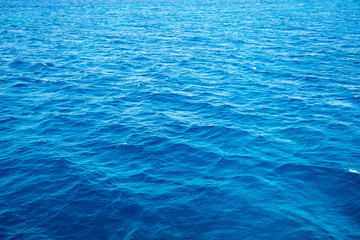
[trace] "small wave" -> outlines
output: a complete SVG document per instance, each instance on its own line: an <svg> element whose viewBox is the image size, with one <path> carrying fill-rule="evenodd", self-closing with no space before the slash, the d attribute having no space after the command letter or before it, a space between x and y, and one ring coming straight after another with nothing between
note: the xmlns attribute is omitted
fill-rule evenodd
<svg viewBox="0 0 360 240"><path fill-rule="evenodd" d="M29 64L29 63L25 61L18 59L15 60L10 63L9 64L10 67L13 68L20 68L18 69L24 68L30 65Z"/></svg>

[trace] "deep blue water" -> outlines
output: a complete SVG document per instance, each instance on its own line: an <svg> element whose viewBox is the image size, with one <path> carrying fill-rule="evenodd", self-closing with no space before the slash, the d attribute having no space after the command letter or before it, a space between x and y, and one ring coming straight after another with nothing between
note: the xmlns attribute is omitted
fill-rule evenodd
<svg viewBox="0 0 360 240"><path fill-rule="evenodd" d="M0 1L0 239L273 239L360 239L360 0L291 0L287 1L255 0L212 2L188 1L49 1Z"/></svg>

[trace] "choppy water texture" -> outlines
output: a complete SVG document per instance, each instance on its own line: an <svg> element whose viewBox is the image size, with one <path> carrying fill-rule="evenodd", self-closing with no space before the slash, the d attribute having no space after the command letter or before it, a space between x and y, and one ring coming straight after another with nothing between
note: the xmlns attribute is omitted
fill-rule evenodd
<svg viewBox="0 0 360 240"><path fill-rule="evenodd" d="M217 2L175 1L171 2L71 1L62 2L0 1L0 239L286 239L360 239L360 2L353 0L327 0L249 1Z"/></svg>

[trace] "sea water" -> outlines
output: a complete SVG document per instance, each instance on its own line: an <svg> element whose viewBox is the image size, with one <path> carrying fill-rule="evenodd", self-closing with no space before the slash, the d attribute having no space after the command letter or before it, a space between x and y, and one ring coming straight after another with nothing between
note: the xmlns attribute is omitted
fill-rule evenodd
<svg viewBox="0 0 360 240"><path fill-rule="evenodd" d="M9 239L298 239L360 239L360 0L242 0L220 1L179 0L167 1L119 1L82 0L62 1L0 0L0 239Z"/></svg>

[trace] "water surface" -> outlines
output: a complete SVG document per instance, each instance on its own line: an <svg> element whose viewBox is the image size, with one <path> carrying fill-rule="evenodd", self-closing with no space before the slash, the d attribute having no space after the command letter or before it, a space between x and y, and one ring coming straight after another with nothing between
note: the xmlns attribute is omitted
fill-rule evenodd
<svg viewBox="0 0 360 240"><path fill-rule="evenodd" d="M352 0L229 1L221 2L177 1L52 1L44 3L37 1L2 1L0 8L0 238L5 239L343 239L360 239L360 2Z"/></svg>

